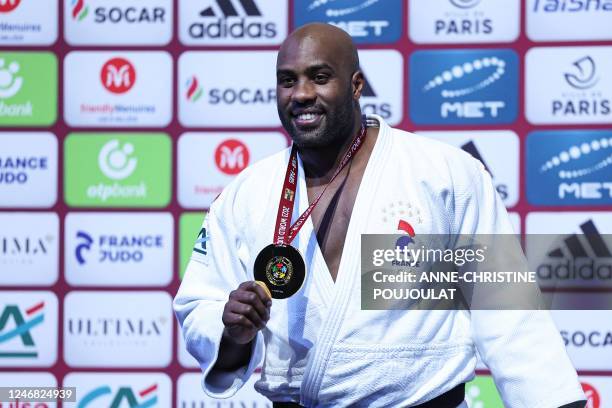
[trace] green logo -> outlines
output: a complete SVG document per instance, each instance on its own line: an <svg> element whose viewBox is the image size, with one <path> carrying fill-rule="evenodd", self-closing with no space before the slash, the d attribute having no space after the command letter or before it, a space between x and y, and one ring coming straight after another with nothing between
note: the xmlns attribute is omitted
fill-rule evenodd
<svg viewBox="0 0 612 408"><path fill-rule="evenodd" d="M465 398L467 403L470 408L504 408L504 405L498 393L492 377L488 376L476 376L476 378L470 382L466 384L466 389Z"/></svg>
<svg viewBox="0 0 612 408"><path fill-rule="evenodd" d="M49 126L55 122L57 114L58 63L54 54L46 52L0 52L0 126Z"/></svg>
<svg viewBox="0 0 612 408"><path fill-rule="evenodd" d="M182 280L186 268L192 254L196 240L199 236L205 215L201 212L184 213L180 216L179 223L179 244L180 248L179 259L180 264L179 267L179 276Z"/></svg>
<svg viewBox="0 0 612 408"><path fill-rule="evenodd" d="M65 141L64 176L65 198L68 205L76 207L164 207L169 204L171 192L171 142L167 135L162 133L125 133L121 134L109 133L74 133L69 135Z"/></svg>

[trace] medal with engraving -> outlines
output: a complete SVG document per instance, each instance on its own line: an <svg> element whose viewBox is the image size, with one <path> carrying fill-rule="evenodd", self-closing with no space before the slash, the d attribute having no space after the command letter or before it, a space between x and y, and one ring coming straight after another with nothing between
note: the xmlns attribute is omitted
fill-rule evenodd
<svg viewBox="0 0 612 408"><path fill-rule="evenodd" d="M298 249L290 245L293 240L318 203L327 188L349 162L362 145L366 134L366 125L364 121L358 134L353 141L351 147L346 153L328 184L291 226L287 228L292 218L295 197L296 197L298 173L297 150L295 143L292 147L280 199L275 228L274 243L263 248L257 256L254 265L254 277L256 281L263 282L269 290L273 298L278 299L288 298L300 290L306 278L306 268L304 259Z"/></svg>

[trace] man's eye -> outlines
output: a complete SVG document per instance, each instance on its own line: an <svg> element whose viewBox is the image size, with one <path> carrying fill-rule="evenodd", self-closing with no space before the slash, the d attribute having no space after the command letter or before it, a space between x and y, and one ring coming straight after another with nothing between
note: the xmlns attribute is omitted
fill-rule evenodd
<svg viewBox="0 0 612 408"><path fill-rule="evenodd" d="M325 83L329 80L329 76L324 74L317 74L314 79L316 83Z"/></svg>
<svg viewBox="0 0 612 408"><path fill-rule="evenodd" d="M290 78L280 78L278 82L280 86L286 87L290 87L293 86L294 82L295 82L294 79Z"/></svg>

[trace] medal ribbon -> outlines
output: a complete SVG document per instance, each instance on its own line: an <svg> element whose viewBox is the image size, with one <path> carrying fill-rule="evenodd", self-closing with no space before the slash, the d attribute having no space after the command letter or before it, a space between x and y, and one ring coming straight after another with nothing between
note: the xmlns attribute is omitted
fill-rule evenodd
<svg viewBox="0 0 612 408"><path fill-rule="evenodd" d="M293 143L281 194L275 227L274 244L282 246L290 244L293 240L318 203L325 191L342 170L350 161L362 146L366 135L366 124L363 122L359 133L354 139L350 148L346 153L329 182L309 206L290 227L287 227L291 220L293 211L295 195L297 188L297 177L298 173L297 150Z"/></svg>

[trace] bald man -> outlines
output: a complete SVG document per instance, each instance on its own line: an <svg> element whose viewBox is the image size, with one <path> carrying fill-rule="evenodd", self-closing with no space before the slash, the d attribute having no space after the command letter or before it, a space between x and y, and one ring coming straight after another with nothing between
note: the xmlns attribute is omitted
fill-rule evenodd
<svg viewBox="0 0 612 408"><path fill-rule="evenodd" d="M360 236L366 233L397 233L398 223L405 223L416 234L478 234L513 233L505 209L482 165L461 150L390 127L376 115L362 119L359 101L364 84L356 48L346 32L326 24L311 24L294 31L281 45L277 61L277 101L280 120L293 141L293 147L249 167L228 186L211 207L203 226L206 235L194 252L174 303L189 352L198 360L204 374L202 386L209 395L221 398L231 397L263 362L262 375L255 388L279 406L357 406L464 407L464 383L473 379L477 350L491 370L502 398L509 407L557 407L585 399L559 335L547 314L541 312L391 311L360 310ZM298 263L289 253L262 264L258 260L272 243L274 248L291 246L304 256L306 277L289 297L272 299L269 285L254 281L263 271L273 282L299 270ZM302 226L294 238L283 219L286 201L294 212L288 220ZM297 176L293 192L291 176Z"/></svg>

